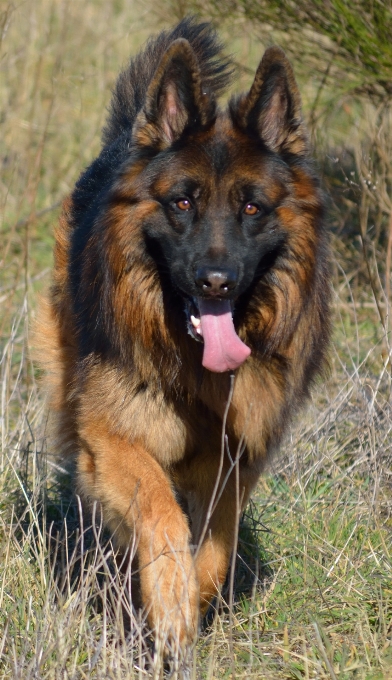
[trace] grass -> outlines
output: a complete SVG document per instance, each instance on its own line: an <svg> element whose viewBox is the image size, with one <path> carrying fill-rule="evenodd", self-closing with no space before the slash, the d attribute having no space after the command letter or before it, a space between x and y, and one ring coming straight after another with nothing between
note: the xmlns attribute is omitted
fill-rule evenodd
<svg viewBox="0 0 392 680"><path fill-rule="evenodd" d="M335 328L328 376L316 386L311 404L294 426L281 452L261 481L241 525L233 595L226 586L215 615L209 617L193 655L191 678L340 679L392 679L392 414L386 254L389 221L391 164L381 157L392 141L389 124L375 125L381 112L355 104L344 119L324 114L328 132L317 130L317 141L327 157L340 159L332 168L324 167L325 182L332 188L330 220L333 227L334 313ZM72 479L60 469L45 440L46 411L29 354L29 319L33 317L38 292L48 284L53 231L62 198L70 191L80 171L95 155L110 90L120 66L156 26L156 18L147 6L142 15L136 4L117 2L36 2L5 6L0 17L1 42L0 79L2 137L0 143L1 180L0 357L1 384L0 533L0 679L159 678L163 674L140 619L131 607L127 579L120 575L109 536L102 530L98 510L94 522L84 517L72 492ZM257 51L248 38L238 40L239 61ZM348 120L357 120L359 110L361 119L347 143ZM363 182L370 169L377 177L371 187ZM240 84L245 87L248 77L244 69ZM369 156L379 143L378 156ZM230 36L231 26L221 27Z"/></svg>
<svg viewBox="0 0 392 680"><path fill-rule="evenodd" d="M317 78L319 84L332 83L334 90L360 92L380 102L391 99L392 53L390 38L392 27L392 5L390 0L380 3L366 1L354 2L347 0L330 0L327 4L316 0L298 0L294 4L288 0L231 0L225 3L214 0L164 0L164 8L182 16L190 7L196 11L214 18L217 24L229 19L232 26L236 23L247 24L264 40L268 39L278 40L290 54L295 56L297 67L301 62L307 81Z"/></svg>

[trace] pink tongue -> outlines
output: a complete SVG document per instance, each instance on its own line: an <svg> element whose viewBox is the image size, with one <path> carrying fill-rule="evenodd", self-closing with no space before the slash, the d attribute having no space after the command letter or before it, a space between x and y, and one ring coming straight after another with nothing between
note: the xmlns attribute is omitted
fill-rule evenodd
<svg viewBox="0 0 392 680"><path fill-rule="evenodd" d="M213 372L223 372L236 369L245 361L252 351L241 341L235 331L232 317L230 301L226 300L208 300L201 298L197 300L200 312L201 327L204 344L204 351L202 365L209 370Z"/></svg>

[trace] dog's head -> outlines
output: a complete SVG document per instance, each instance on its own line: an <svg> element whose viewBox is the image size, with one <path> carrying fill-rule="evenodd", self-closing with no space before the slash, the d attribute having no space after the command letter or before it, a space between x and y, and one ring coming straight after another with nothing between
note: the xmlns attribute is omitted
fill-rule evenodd
<svg viewBox="0 0 392 680"><path fill-rule="evenodd" d="M273 47L266 51L249 92L230 101L226 113L218 110L213 95L203 85L196 56L187 40L179 39L173 43L164 56L148 89L144 107L137 117L133 131L133 157L144 161L134 194L134 200L150 206L143 223L144 236L148 250L158 266L168 275L172 286L183 299L188 319L188 329L195 339L204 339L203 365L214 372L238 368L251 352L238 336L232 318L258 280L272 274L275 267L285 267L294 251L298 257L298 242L303 238L300 213L317 203L317 189L311 176L304 174L302 166L308 152L307 139L301 115L300 97L291 66L281 49ZM306 238L314 238L310 233L299 246L299 257L307 258Z"/></svg>

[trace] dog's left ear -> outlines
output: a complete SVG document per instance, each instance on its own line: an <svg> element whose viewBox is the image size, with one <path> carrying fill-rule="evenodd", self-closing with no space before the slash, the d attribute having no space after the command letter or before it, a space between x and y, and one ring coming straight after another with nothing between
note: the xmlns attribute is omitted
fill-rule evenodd
<svg viewBox="0 0 392 680"><path fill-rule="evenodd" d="M144 106L142 110L137 116L133 130L133 139L138 145L151 147L161 150L167 147L180 138L184 131L191 126L204 127L215 115L215 101L212 95L203 91L200 70L196 55L188 41L184 39L177 39L170 46L164 55L148 88Z"/></svg>
<svg viewBox="0 0 392 680"><path fill-rule="evenodd" d="M297 86L292 68L282 49L278 47L272 47L267 49L256 72L254 81L249 92L238 99L231 102L230 107L231 113L234 123L247 133L258 135L271 151L283 153L287 152L300 155L306 153L308 148L307 133L302 119L300 94Z"/></svg>

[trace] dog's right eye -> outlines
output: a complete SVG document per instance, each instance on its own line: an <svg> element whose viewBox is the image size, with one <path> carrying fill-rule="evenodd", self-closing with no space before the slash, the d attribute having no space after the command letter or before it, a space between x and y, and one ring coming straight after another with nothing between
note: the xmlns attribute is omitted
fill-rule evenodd
<svg viewBox="0 0 392 680"><path fill-rule="evenodd" d="M181 211L188 211L192 210L193 207L189 199L188 199L184 197L177 199L173 202L176 207L177 208Z"/></svg>
<svg viewBox="0 0 392 680"><path fill-rule="evenodd" d="M254 216L262 211L261 210L260 208L257 204L249 202L244 206L243 211L244 214L250 216Z"/></svg>

